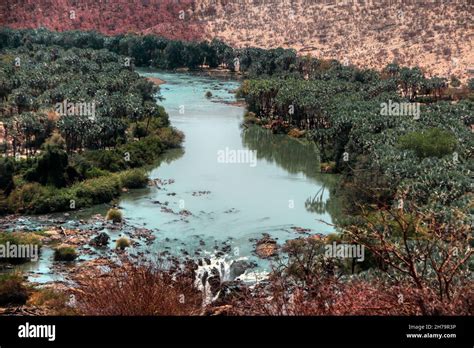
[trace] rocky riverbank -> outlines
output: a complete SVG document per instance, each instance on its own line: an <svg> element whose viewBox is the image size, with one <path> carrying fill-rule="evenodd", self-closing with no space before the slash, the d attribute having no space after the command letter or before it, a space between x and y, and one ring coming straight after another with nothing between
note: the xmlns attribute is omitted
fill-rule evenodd
<svg viewBox="0 0 474 348"><path fill-rule="evenodd" d="M144 260L159 263L173 272L177 269L184 269L187 274L194 279L196 288L202 291L205 304L219 304L234 294L238 294L249 278L256 280L266 278L264 273L247 274L257 267L256 263L245 258L228 257L232 254L232 248L229 242L225 241L220 245L215 245L213 254L205 251L205 241L201 240L200 245L203 249L199 248L191 255L183 249L180 255L172 254L169 250L157 251L150 251L155 240L157 231L133 226L125 220L119 223L112 222L101 214L96 214L87 219L73 220L69 214L51 215L25 217L12 215L0 219L0 230L9 231L21 231L35 235L41 243L42 256L38 262L44 264L38 270L27 265L15 266L3 264L3 272L10 273L21 271L30 293L28 301L20 305L0 307L0 314L9 315L52 315L58 312L46 306L39 306L30 300L46 292L62 298L70 309L74 311L74 298L91 279L107 278L126 263L141 264ZM277 254L276 242L265 235L262 240L256 241L255 254L262 258L268 258ZM74 261L54 261L53 252L61 248L71 248L78 254ZM130 247L124 249L116 247L117 241L125 238L129 241ZM263 245L268 246L263 253L261 249Z"/></svg>

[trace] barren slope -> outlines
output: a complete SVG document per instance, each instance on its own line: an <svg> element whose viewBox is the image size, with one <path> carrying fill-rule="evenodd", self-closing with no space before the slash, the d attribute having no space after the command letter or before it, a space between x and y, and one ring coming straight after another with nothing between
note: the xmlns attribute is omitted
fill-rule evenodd
<svg viewBox="0 0 474 348"><path fill-rule="evenodd" d="M268 48L280 46L295 49L301 54L310 54L323 58L335 58L343 62L363 67L381 68L394 60L402 65L421 66L429 74L448 76L453 74L464 80L469 76L469 69L474 69L474 55L473 50L474 26L472 18L474 11L473 0L458 0L443 4L430 1L370 1L268 0L97 0L3 0L0 4L0 25L6 25L16 28L36 28L41 26L60 31L72 29L96 30L106 34L133 33L151 33L177 39L196 40L218 38L237 47L254 46ZM71 10L76 15L71 19Z"/></svg>

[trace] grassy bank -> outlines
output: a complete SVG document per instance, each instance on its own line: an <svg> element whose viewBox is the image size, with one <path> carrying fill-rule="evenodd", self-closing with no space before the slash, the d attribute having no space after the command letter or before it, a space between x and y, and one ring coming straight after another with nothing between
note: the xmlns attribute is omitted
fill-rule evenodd
<svg viewBox="0 0 474 348"><path fill-rule="evenodd" d="M3 196L0 205L5 213L38 214L74 210L97 204L107 203L118 197L126 189L146 188L148 181L148 175L145 167L155 162L166 149L179 145L182 139L182 134L170 129L166 144L156 135L146 137L140 140L134 141L112 150L102 150L88 151L81 155L76 154L70 158L66 171L73 172L78 179L64 187L59 187L49 184L42 184L38 182L28 182L24 178L27 174L19 174L14 179L14 188L8 197Z"/></svg>

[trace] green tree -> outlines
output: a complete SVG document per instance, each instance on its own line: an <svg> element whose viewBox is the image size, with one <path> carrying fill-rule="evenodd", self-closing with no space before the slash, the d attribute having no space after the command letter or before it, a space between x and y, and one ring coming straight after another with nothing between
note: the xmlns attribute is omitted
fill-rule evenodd
<svg viewBox="0 0 474 348"><path fill-rule="evenodd" d="M402 149L414 151L418 157L422 158L431 157L441 157L453 153L457 144L456 138L450 132L437 128L433 128L423 132L413 132L400 137L399 140L399 145Z"/></svg>
<svg viewBox="0 0 474 348"><path fill-rule="evenodd" d="M64 187L67 183L67 179L66 170L68 166L68 154L58 146L50 145L46 145L44 151L44 152L35 165L25 173L25 178L29 181L35 181L45 185L52 185L56 187Z"/></svg>
<svg viewBox="0 0 474 348"><path fill-rule="evenodd" d="M0 189L5 195L9 195L14 188L14 180L13 178L15 170L15 165L13 160L9 158L0 158Z"/></svg>
<svg viewBox="0 0 474 348"><path fill-rule="evenodd" d="M185 60L185 48L184 44L180 41L171 41L166 47L164 51L164 57L166 64L167 69L175 69L184 66Z"/></svg>

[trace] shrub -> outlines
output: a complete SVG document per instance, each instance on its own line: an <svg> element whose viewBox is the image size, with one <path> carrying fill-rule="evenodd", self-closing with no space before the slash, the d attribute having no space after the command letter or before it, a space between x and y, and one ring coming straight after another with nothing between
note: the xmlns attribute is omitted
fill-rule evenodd
<svg viewBox="0 0 474 348"><path fill-rule="evenodd" d="M20 246L36 246L39 252L41 247L41 243L37 235L33 233L27 232L0 232L0 245L4 245L6 248L7 244L11 245ZM14 264L20 264L26 262L31 261L31 257L19 258L21 257L4 258L0 257L0 262L8 262Z"/></svg>
<svg viewBox="0 0 474 348"><path fill-rule="evenodd" d="M148 135L149 133L149 131L148 131L145 123L143 122L137 122L133 127L132 133L134 138L142 138Z"/></svg>
<svg viewBox="0 0 474 348"><path fill-rule="evenodd" d="M428 291L424 293L407 284L394 285L382 280L361 279L355 278L344 281L328 278L308 286L296 285L287 279L273 276L268 287L258 286L253 289L243 289L241 295L231 300L230 306L221 306L229 308L227 315L268 315L283 316L350 315L422 315L419 304L421 296L429 299L430 312L440 315L472 315L472 306L470 306L470 298L472 291L466 286L460 287L460 291L449 303L437 300L435 293ZM399 298L404 299L401 305ZM267 301L271 295L272 301Z"/></svg>
<svg viewBox="0 0 474 348"><path fill-rule="evenodd" d="M83 315L103 315L108 316L112 315L129 316L184 315L200 315L202 308L202 293L195 288L193 275L178 273L172 273L159 265L145 264L125 261L120 268L113 269L106 277L92 277L82 282L77 297L77 308ZM100 270L96 270L99 275Z"/></svg>
<svg viewBox="0 0 474 348"><path fill-rule="evenodd" d="M149 120L146 121L148 129L148 134L150 134L158 130L169 126L169 121L166 115L163 117L154 117Z"/></svg>
<svg viewBox="0 0 474 348"><path fill-rule="evenodd" d="M376 221L373 214L361 214L366 223L356 225L346 226L344 233L353 243L360 244L377 256L383 265L380 269L392 279L398 279L406 287L410 287L418 292L418 297L417 303L419 311L424 315L446 314L452 311L460 314L464 311L473 311L467 304L455 303L472 297L472 290L466 295L466 288L472 287L472 283L469 260L474 252L469 248L472 244L471 225L472 221L458 209L454 209L450 216L443 216L437 212L425 208L422 212L415 204L405 204L404 209L393 209L385 212L380 210ZM459 249L464 251L459 255L455 252ZM423 260L431 260L427 265ZM423 268L423 272L413 271ZM384 233L379 233L383 229Z"/></svg>
<svg viewBox="0 0 474 348"><path fill-rule="evenodd" d="M30 297L27 304L39 307L46 308L49 310L53 310L53 315L67 315L74 314L73 309L67 305L69 298L68 293L58 291L54 289L48 288L42 288L33 292Z"/></svg>
<svg viewBox="0 0 474 348"><path fill-rule="evenodd" d="M122 213L120 210L113 208L107 212L106 220L111 220L115 223L121 222L123 218Z"/></svg>
<svg viewBox="0 0 474 348"><path fill-rule="evenodd" d="M82 155L75 153L74 153L69 156L69 160L70 166L74 167L77 172L84 178L86 175L87 171L93 168L94 168L93 164L87 159Z"/></svg>
<svg viewBox="0 0 474 348"><path fill-rule="evenodd" d="M113 172L117 172L129 168L134 168L141 167L154 162L163 151L164 145L168 147L173 147L178 146L181 142L183 137L181 133L170 128L162 128L157 131L158 135L149 135L137 141L133 141L120 146L113 150L99 150L89 151L84 154L85 158L95 166L101 169ZM164 143L161 142L163 138Z"/></svg>
<svg viewBox="0 0 474 348"><path fill-rule="evenodd" d="M119 178L115 175L109 175L87 180L83 182L75 184L71 189L77 198L80 206L99 204L109 202L114 198L120 195L121 189Z"/></svg>
<svg viewBox="0 0 474 348"><path fill-rule="evenodd" d="M123 250L131 245L129 239L125 238L126 237L122 237L118 239L117 238L116 244L116 248L119 249Z"/></svg>
<svg viewBox="0 0 474 348"><path fill-rule="evenodd" d="M143 188L147 186L148 181L148 177L147 173L143 170L139 169L133 169L120 173L120 175L119 175L122 186L130 189L139 188Z"/></svg>
<svg viewBox="0 0 474 348"><path fill-rule="evenodd" d="M457 143L456 139L452 133L436 128L432 128L424 132L414 132L404 135L399 138L398 144L402 149L414 151L419 158L434 157L442 157L449 154L452 154L456 147Z"/></svg>
<svg viewBox="0 0 474 348"><path fill-rule="evenodd" d="M0 276L0 305L4 306L7 305L21 305L25 304L28 298L27 288L23 284L23 280L21 276L17 274L4 274Z"/></svg>
<svg viewBox="0 0 474 348"><path fill-rule="evenodd" d="M44 212L45 207L44 206L45 199L48 195L48 190L44 187L37 183L29 183L16 188L10 195L8 199L10 210L19 213L40 213Z"/></svg>
<svg viewBox="0 0 474 348"><path fill-rule="evenodd" d="M88 169L87 169L85 173L85 178L88 179L97 178L103 176L105 176L109 174L110 173L106 171L98 168L97 167L93 167Z"/></svg>
<svg viewBox="0 0 474 348"><path fill-rule="evenodd" d="M68 262L73 261L78 257L77 253L74 247L66 246L62 246L55 249L54 254L54 260L57 261L64 261Z"/></svg>
<svg viewBox="0 0 474 348"><path fill-rule="evenodd" d="M104 170L115 172L122 170L126 168L126 164L123 155L120 155L118 151L114 150L94 150L92 151L88 151L84 154L85 158L93 163L97 167Z"/></svg>
<svg viewBox="0 0 474 348"><path fill-rule="evenodd" d="M14 161L10 159L0 158L0 189L7 197L14 188L14 183L13 178L15 166L14 168Z"/></svg>
<svg viewBox="0 0 474 348"><path fill-rule="evenodd" d="M124 154L128 154L128 159L130 159L126 161L127 166L131 168L135 168L144 166L144 165L153 163L158 157L162 153L163 149L161 141L159 137L154 135L152 135L144 138L139 141L131 142L124 145L120 147L117 151Z"/></svg>
<svg viewBox="0 0 474 348"><path fill-rule="evenodd" d="M59 132L55 131L56 132L53 132L51 136L47 139L45 144L55 146L61 149L66 149L66 143L64 139Z"/></svg>
<svg viewBox="0 0 474 348"><path fill-rule="evenodd" d="M180 146L184 139L184 134L180 131L170 127L166 127L168 128L160 128L156 133L164 146L167 148L175 148Z"/></svg>
<svg viewBox="0 0 474 348"><path fill-rule="evenodd" d="M288 135L295 138L300 138L304 136L305 135L305 131L304 130L300 130L296 128L292 128L289 132Z"/></svg>
<svg viewBox="0 0 474 348"><path fill-rule="evenodd" d="M109 174L105 174L97 178L90 179L77 183L70 187L60 189L48 186L43 186L37 183L28 183L15 189L8 198L8 209L13 212L35 214L45 213L71 210L71 201L74 201L76 208L109 202L121 194L121 185L120 178L116 175Z"/></svg>
<svg viewBox="0 0 474 348"><path fill-rule="evenodd" d="M25 178L29 181L36 181L44 185L52 185L56 187L64 187L67 182L66 168L68 167L68 154L62 149L55 145L45 145L45 151L32 168L25 173Z"/></svg>
<svg viewBox="0 0 474 348"><path fill-rule="evenodd" d="M259 119L256 117L255 113L251 112L246 112L244 116L244 123L247 124L257 124L259 123Z"/></svg>

